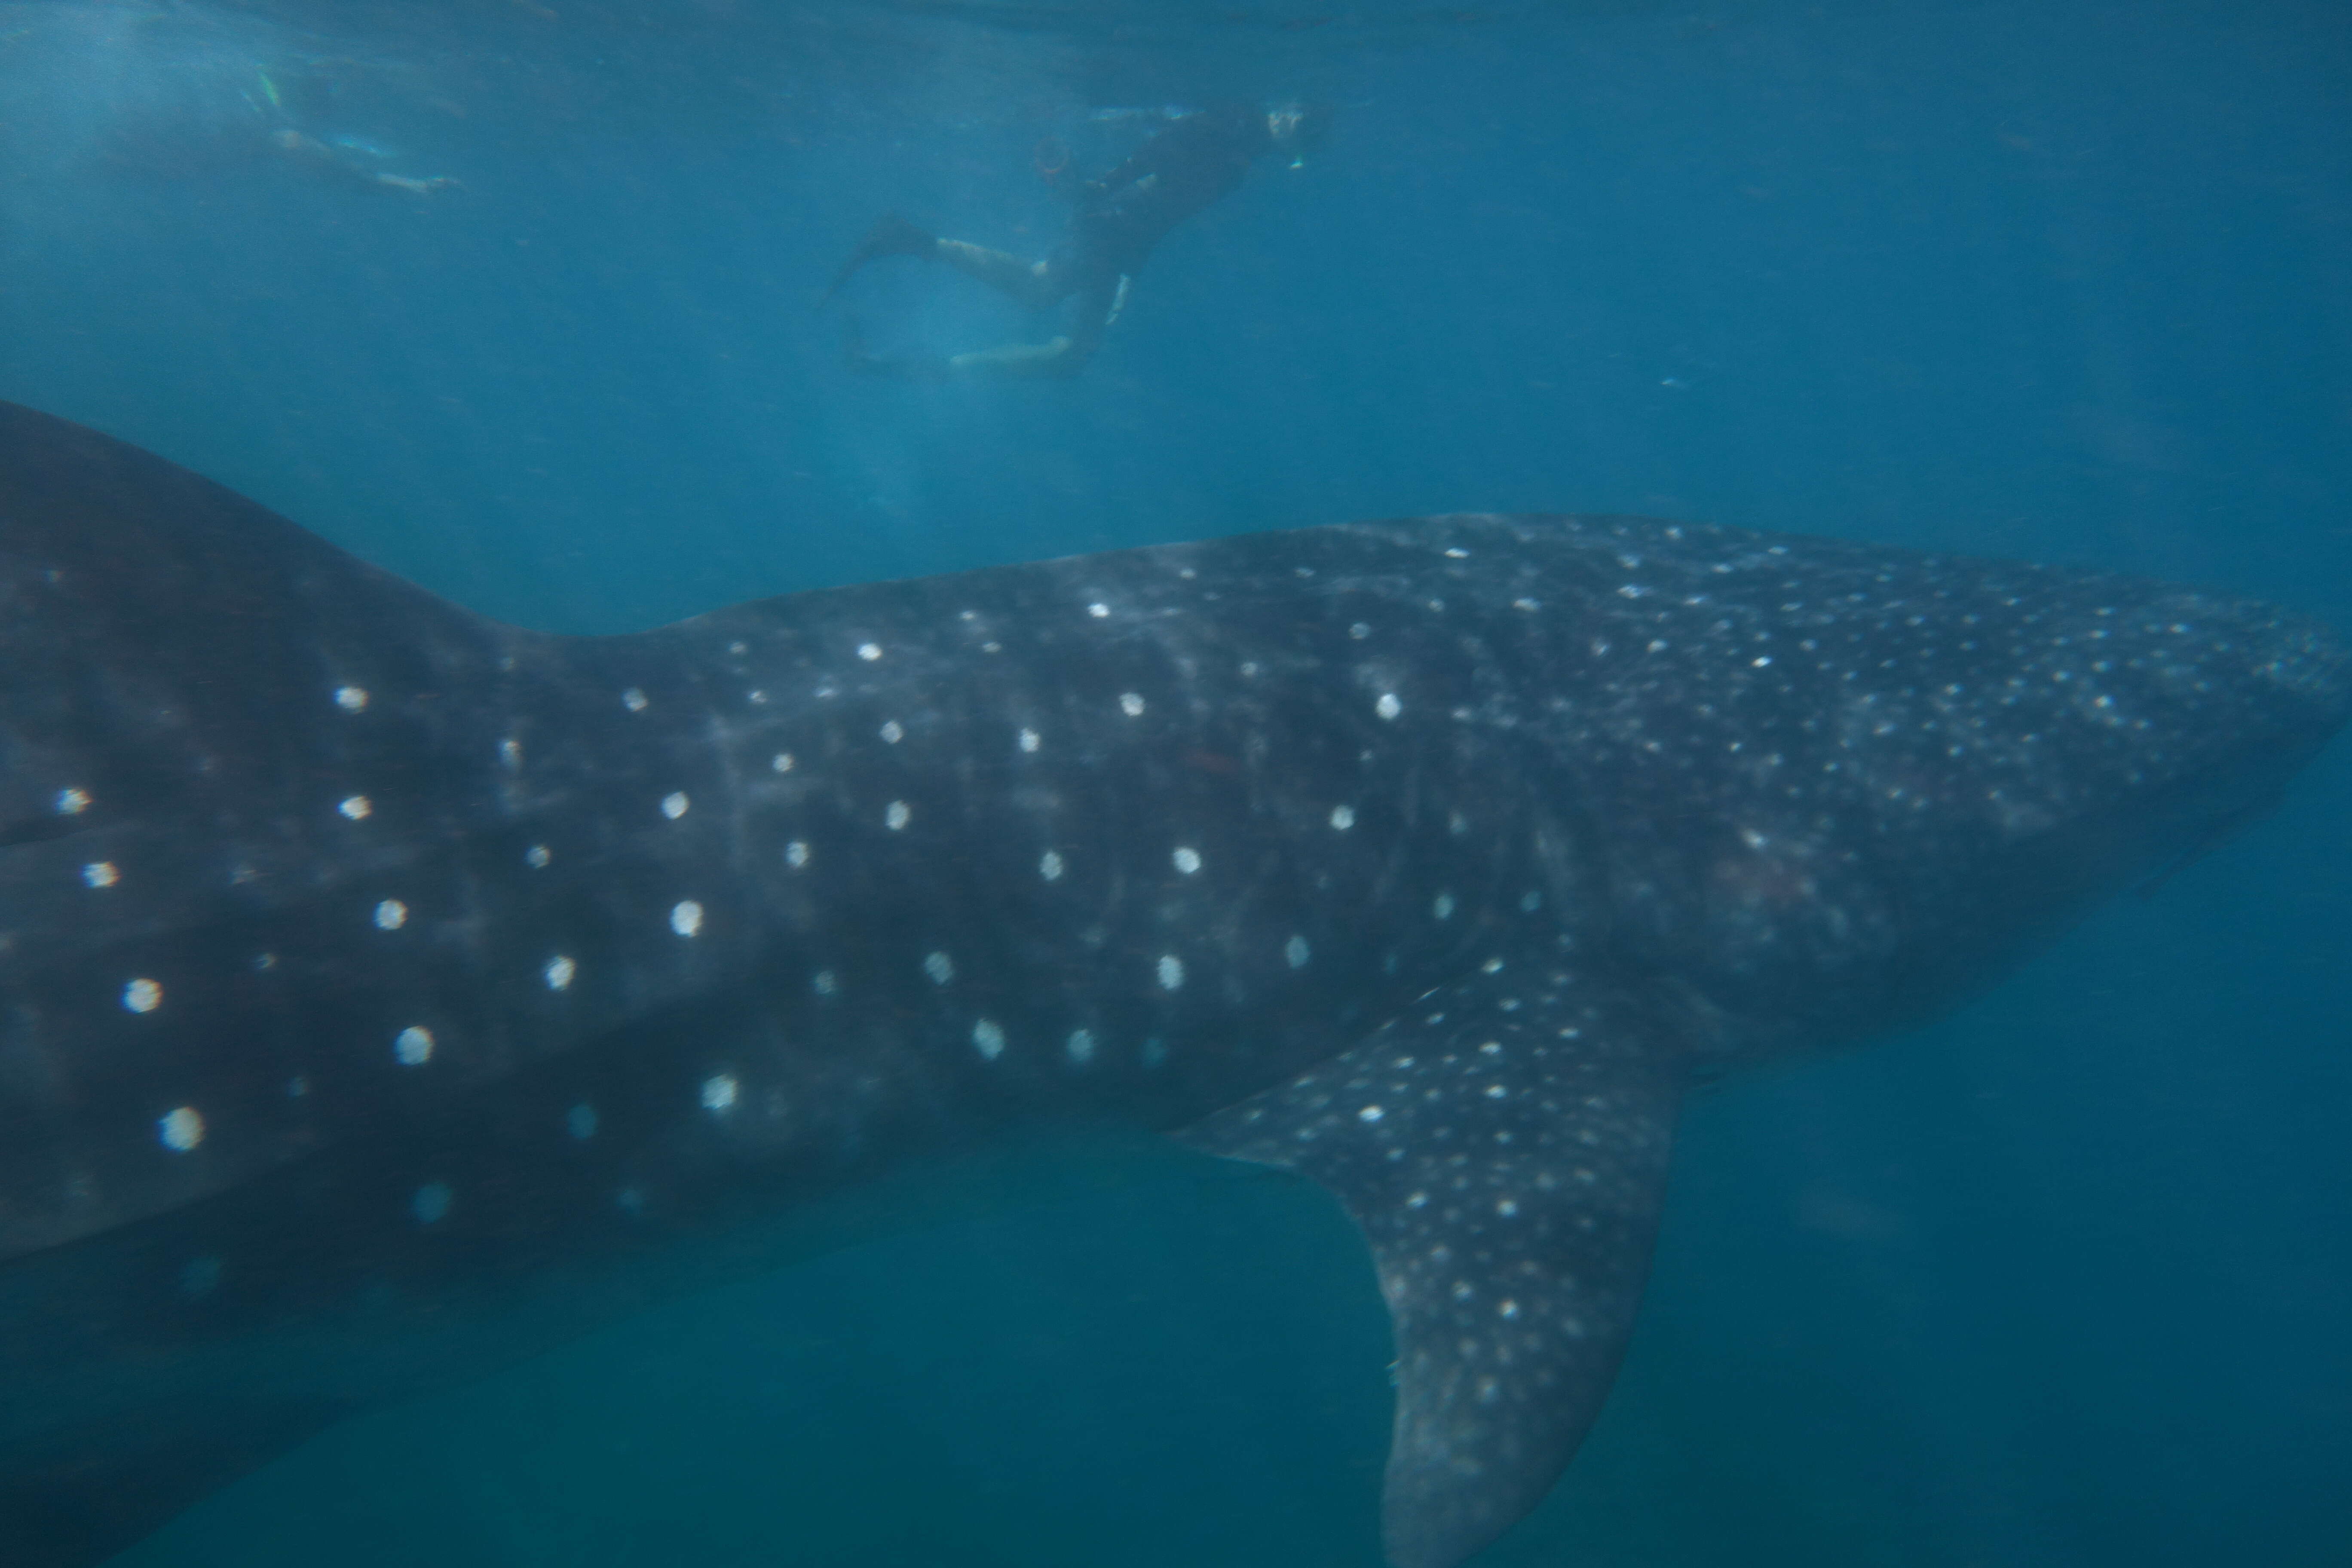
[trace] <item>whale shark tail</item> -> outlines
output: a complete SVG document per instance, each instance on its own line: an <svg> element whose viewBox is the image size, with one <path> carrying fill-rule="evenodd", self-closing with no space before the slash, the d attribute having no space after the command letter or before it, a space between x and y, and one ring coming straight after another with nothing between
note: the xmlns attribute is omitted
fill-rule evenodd
<svg viewBox="0 0 2352 1568"><path fill-rule="evenodd" d="M457 818L479 810L474 734L504 661L551 640L496 626L356 559L231 491L119 441L25 407L0 404L0 1258L55 1245L208 1196L334 1140L326 1095L291 1096L286 1087L301 1044L375 981L324 972L338 961L322 948L311 974L300 930L373 862L448 854ZM215 1090L200 1113L174 1096L200 1083ZM300 1003L257 1002L262 983Z"/></svg>

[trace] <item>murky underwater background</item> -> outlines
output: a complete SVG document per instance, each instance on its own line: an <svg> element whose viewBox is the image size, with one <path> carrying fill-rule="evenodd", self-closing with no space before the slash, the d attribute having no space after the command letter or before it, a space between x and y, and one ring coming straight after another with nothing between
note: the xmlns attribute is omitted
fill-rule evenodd
<svg viewBox="0 0 2352 1568"><path fill-rule="evenodd" d="M480 612L560 630L621 630L786 590L1184 537L1440 509L1631 510L2144 571L2261 594L2352 626L2352 33L2331 3L1408 4L767 5L733 0L0 5L0 393L152 447ZM1939 1026L1872 1051L1723 1086L1689 1114L1648 1309L1610 1410L1551 1501L1483 1561L1503 1565L2352 1564L2352 750L2339 744L2276 816ZM807 1564L833 1568L1371 1568L1387 1415L1387 1330L1366 1258L1334 1205L1303 1186L1130 1150L1079 1149L970 1180L945 1214L877 1199L846 1245L766 1279L694 1295L485 1383L342 1426L194 1510L122 1560L140 1568ZM1158 251L1102 356L1072 384L918 386L851 378L824 282L878 212L1042 253L1063 212L1032 166L1048 136L1099 167L1142 123L1096 111L1296 93L1338 106L1330 145L1303 171L1270 164ZM877 345L971 348L1038 328L971 284L897 265L861 279L848 304ZM362 182L352 167L457 182L425 194ZM334 164L284 154L284 130L338 149Z"/></svg>

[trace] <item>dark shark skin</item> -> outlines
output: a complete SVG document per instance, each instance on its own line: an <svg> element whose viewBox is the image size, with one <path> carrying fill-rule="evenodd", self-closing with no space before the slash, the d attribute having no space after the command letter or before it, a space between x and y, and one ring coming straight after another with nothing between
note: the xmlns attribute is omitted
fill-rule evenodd
<svg viewBox="0 0 2352 1568"><path fill-rule="evenodd" d="M1106 1117L1309 1176L1336 1194L1367 1235L1395 1325L1399 1384L1384 1529L1396 1568L1452 1568L1534 1506L1594 1418L1628 1338L1662 1206L1678 1095L1742 1064L1858 1041L1947 1007L2085 910L2258 813L2347 717L2347 658L2327 632L2263 605L2144 581L1636 519L1465 516L1310 530L798 595L631 637L567 639L487 623L356 561L209 482L89 431L0 405L0 1561L42 1568L90 1563L345 1413L515 1358L620 1311L799 1199L945 1148Z"/></svg>

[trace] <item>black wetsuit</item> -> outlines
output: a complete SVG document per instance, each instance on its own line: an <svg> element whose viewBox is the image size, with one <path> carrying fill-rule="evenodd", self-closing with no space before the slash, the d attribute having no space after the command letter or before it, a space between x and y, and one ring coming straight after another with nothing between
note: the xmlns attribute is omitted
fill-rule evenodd
<svg viewBox="0 0 2352 1568"><path fill-rule="evenodd" d="M1172 227L1231 192L1243 181L1252 162L1276 146L1265 111L1235 105L1189 115L1154 135L1112 172L1080 186L1069 232L1045 261L1032 265L1013 255L959 240L936 237L897 217L884 218L835 279L835 290L863 265L884 255L911 255L946 263L1034 310L1045 310L1076 297L1067 331L1045 344L1017 343L946 357L882 358L866 353L852 339L851 363L867 372L919 379L968 372L1049 377L1074 374L1092 356L1122 308L1130 280Z"/></svg>
<svg viewBox="0 0 2352 1568"><path fill-rule="evenodd" d="M1108 175L1085 183L1071 233L1055 259L1077 273L1113 278L1135 275L1156 245L1176 226L1240 185L1252 162L1274 145L1264 110L1234 105L1190 115L1153 136Z"/></svg>

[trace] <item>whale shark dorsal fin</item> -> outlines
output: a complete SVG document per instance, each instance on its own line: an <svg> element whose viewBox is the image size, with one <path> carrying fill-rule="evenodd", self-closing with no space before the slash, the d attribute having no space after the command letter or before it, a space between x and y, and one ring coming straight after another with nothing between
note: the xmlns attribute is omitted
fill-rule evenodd
<svg viewBox="0 0 2352 1568"><path fill-rule="evenodd" d="M1640 1003L1567 971L1489 962L1490 967L1434 992L1339 1057L1182 1132L1181 1140L1208 1152L1296 1170L1337 1194L1369 1240L1394 1328L1398 1394L1382 1510L1387 1556L1395 1568L1451 1568L1521 1518L1549 1489L1598 1414L1629 1339L1664 1201L1676 1094L1659 1024Z"/></svg>

